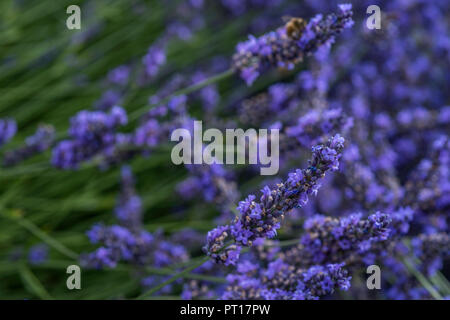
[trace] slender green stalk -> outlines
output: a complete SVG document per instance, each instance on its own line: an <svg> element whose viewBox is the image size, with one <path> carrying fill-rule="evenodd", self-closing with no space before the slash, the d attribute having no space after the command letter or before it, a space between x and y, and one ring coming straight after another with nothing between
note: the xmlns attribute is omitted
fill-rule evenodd
<svg viewBox="0 0 450 320"><path fill-rule="evenodd" d="M440 283L444 286L446 295L450 295L450 284L447 278L439 271L436 272L436 277L439 279Z"/></svg>
<svg viewBox="0 0 450 320"><path fill-rule="evenodd" d="M38 265L32 267L34 268L41 269L65 269L68 265L73 264L73 261L59 260L50 260ZM204 281L219 283L225 283L226 281L224 278L206 275L189 273L182 276L182 278L189 279L203 280ZM170 266L164 268L146 267L144 269L146 273L154 275L161 275L163 276L172 275L177 272ZM103 271L110 272L129 272L133 266L131 265L120 264L115 267L103 269Z"/></svg>
<svg viewBox="0 0 450 320"><path fill-rule="evenodd" d="M403 263L411 274L413 274L420 283L430 294L434 299L439 300L443 300L443 298L441 295L426 278L414 265L408 258L402 258Z"/></svg>
<svg viewBox="0 0 450 320"><path fill-rule="evenodd" d="M270 247L274 247L272 246L279 247L284 247L299 244L300 242L300 240L298 239L290 239L292 240L288 240L272 243L274 244L269 243L264 246Z"/></svg>
<svg viewBox="0 0 450 320"><path fill-rule="evenodd" d="M0 215L11 220L15 222L19 225L24 228L50 246L62 254L71 259L76 260L78 259L78 254L71 250L55 239L44 232L32 222L23 217L14 217L16 216L6 214L2 212Z"/></svg>
<svg viewBox="0 0 450 320"><path fill-rule="evenodd" d="M234 71L230 69L221 73L206 79L195 84L179 90L175 92L167 97L163 99L157 104L162 104L166 103L176 96L178 96L192 93L205 87L209 85L213 84L229 77L234 74ZM155 105L149 105L136 110L129 115L130 122L136 120Z"/></svg>
<svg viewBox="0 0 450 320"><path fill-rule="evenodd" d="M449 295L450 293L450 286L447 279L445 277L441 272L437 271L435 275L429 278L432 283L441 290L445 296ZM422 263L418 259L413 256L412 255L409 259L411 260L413 264L418 265ZM401 242L410 250L411 250L411 246L410 241L409 239L405 239ZM424 275L423 278L427 279Z"/></svg>
<svg viewBox="0 0 450 320"><path fill-rule="evenodd" d="M19 273L24 284L28 289L41 299L46 300L50 300L54 299L52 297L47 291L40 281L24 263L21 263L19 267Z"/></svg>
<svg viewBox="0 0 450 320"><path fill-rule="evenodd" d="M136 298L137 299L141 300L146 299L156 292L162 288L183 277L188 274L195 269L199 267L209 260L209 257L203 257L202 259L188 267L182 271L176 274L172 277L166 281L165 281L149 290L145 292L141 295Z"/></svg>
<svg viewBox="0 0 450 320"><path fill-rule="evenodd" d="M7 177L26 174L38 173L51 168L51 166L47 161L45 162L41 162L32 164L25 166L21 166L14 168L4 169L0 170L0 176L3 177Z"/></svg>

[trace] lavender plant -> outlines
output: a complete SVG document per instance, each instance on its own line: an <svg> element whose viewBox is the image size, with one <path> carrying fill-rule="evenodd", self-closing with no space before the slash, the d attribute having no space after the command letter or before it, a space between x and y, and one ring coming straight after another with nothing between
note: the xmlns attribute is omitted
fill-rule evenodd
<svg viewBox="0 0 450 320"><path fill-rule="evenodd" d="M49 298L43 290L33 291L22 268L8 267L20 261L51 293L60 294L50 280L52 267L80 262L91 285L110 283L112 289L83 288L83 298L144 298L221 299L339 299L343 297L357 299L442 299L450 296L448 215L450 211L449 76L449 1L379 1L382 10L380 31L366 28L364 12L371 1L337 5L332 1L249 0L243 1L224 0L216 1L173 1L150 8L145 1L114 2L102 21L95 21L101 5L88 5L83 12L96 22L68 41L66 51L44 49L21 56L20 46L15 49L15 32L6 32L0 84L8 90L2 91L0 130L0 218L18 224L0 223L1 245L1 296ZM259 177L252 166L205 165L172 166L168 150L170 133L177 128L192 130L193 119L203 120L208 127L223 129L234 127L280 129L280 174L268 179ZM375 264L382 269L382 290L370 291L365 286L367 266ZM246 33L263 35L238 42ZM287 12L290 16L281 27L274 29ZM37 238L45 243L27 249ZM91 225L86 237L78 236ZM251 192L259 187L262 192L257 196ZM237 204L241 194L250 194ZM70 298L68 292L56 298ZM120 189L115 187L120 174Z"/></svg>

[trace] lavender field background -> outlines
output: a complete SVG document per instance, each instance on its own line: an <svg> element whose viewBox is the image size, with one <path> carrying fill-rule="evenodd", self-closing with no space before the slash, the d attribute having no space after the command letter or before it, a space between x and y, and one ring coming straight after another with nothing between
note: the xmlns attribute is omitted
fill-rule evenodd
<svg viewBox="0 0 450 320"><path fill-rule="evenodd" d="M54 1L10 1L0 1L0 299L413 299L446 299L450 296L449 271L450 160L450 2L445 0L377 1L280 0ZM192 130L193 120L202 120L204 128L280 129L280 170L276 176L262 176L256 165L174 165L171 160L171 132L179 127ZM67 30L67 6L75 4L81 7L81 30ZM81 289L69 290L66 285L68 265L81 266ZM367 29L367 6L378 5L381 9L381 29ZM378 265L381 273L381 289L367 288L367 266Z"/></svg>

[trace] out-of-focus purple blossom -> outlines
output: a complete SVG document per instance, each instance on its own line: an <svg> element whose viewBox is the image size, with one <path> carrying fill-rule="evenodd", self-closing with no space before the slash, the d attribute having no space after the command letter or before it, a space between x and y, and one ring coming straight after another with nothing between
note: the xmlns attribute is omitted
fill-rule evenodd
<svg viewBox="0 0 450 320"><path fill-rule="evenodd" d="M106 226L101 224L94 225L87 233L90 242L101 246L94 251L89 253L85 253L80 256L81 265L91 268L99 269L108 268L115 268L119 262L123 262L138 266L152 266L160 268L187 261L189 259L189 255L184 246L165 239L164 235L160 231L152 234L142 228L142 209L141 200L135 191L134 183L134 178L130 168L125 166L121 172L121 184L122 186L115 212L121 225ZM164 281L164 277L156 276L150 276L142 278L142 283L144 287L158 284ZM165 293L170 292L172 286L166 286L160 291Z"/></svg>
<svg viewBox="0 0 450 320"><path fill-rule="evenodd" d="M5 166L10 166L15 165L20 162L34 155L42 152L50 148L54 140L55 135L55 131L53 126L49 125L41 125L33 135L26 138L25 145L14 150L7 152L4 157L3 162Z"/></svg>
<svg viewBox="0 0 450 320"><path fill-rule="evenodd" d="M286 182L278 184L273 190L267 186L261 190L262 194L258 203L254 195L249 195L245 201L241 201L238 206L239 216L229 226L219 227L208 234L207 241L204 251L218 262L224 262L228 264L234 264L239 256L235 253L240 250L240 246L251 246L253 241L259 238L272 238L276 236L281 221L286 213L293 209L304 206L308 201L309 195L316 194L320 186L318 180L323 177L327 171L333 171L338 169L340 154L344 145L344 140L339 134L329 139L327 145L317 145L312 148L313 155L308 168L290 173ZM224 241L229 235L235 244L230 256L227 248L223 248Z"/></svg>
<svg viewBox="0 0 450 320"><path fill-rule="evenodd" d="M216 86L214 85L210 85L198 90L200 91L194 95L198 96L202 103L203 107L205 111L209 111L211 110L216 106L218 102L220 97ZM201 72L196 72L192 77L192 83L198 83L206 79L207 77L205 73Z"/></svg>
<svg viewBox="0 0 450 320"><path fill-rule="evenodd" d="M224 8L230 11L233 15L238 16L242 15L250 10L262 9L266 8L268 10L272 8L276 7L283 3L283 0L269 0L271 1L263 0L221 0L220 3Z"/></svg>
<svg viewBox="0 0 450 320"><path fill-rule="evenodd" d="M130 67L123 65L122 65L110 71L107 76L109 81L110 82L114 84L121 85L125 85L128 81L130 74Z"/></svg>
<svg viewBox="0 0 450 320"><path fill-rule="evenodd" d="M116 91L112 90L106 90L101 97L94 105L96 109L104 111L107 111L114 106L119 104L122 98L120 93Z"/></svg>
<svg viewBox="0 0 450 320"><path fill-rule="evenodd" d="M412 206L418 207L424 212L431 212L444 209L450 205L450 140L448 136L442 135L435 139L433 143L430 158L425 158L418 164L417 169L413 171L406 184L406 194L405 203Z"/></svg>
<svg viewBox="0 0 450 320"><path fill-rule="evenodd" d="M376 213L363 220L360 214L351 215L340 219L322 216L316 216L305 221L304 225L305 233L301 238L298 246L286 252L285 260L295 262L300 265L308 266L310 265L341 262L349 262L355 257L362 256L371 248L374 243L381 242L387 240L389 235L389 226L391 219L389 215L380 213Z"/></svg>
<svg viewBox="0 0 450 320"><path fill-rule="evenodd" d="M15 121L11 119L0 119L0 146L4 144L10 140L16 134L17 130L17 125Z"/></svg>
<svg viewBox="0 0 450 320"><path fill-rule="evenodd" d="M236 184L231 173L224 168L221 164L214 163L210 165L185 165L191 175L188 178L177 185L177 193L185 199L191 199L196 196L200 196L208 202L216 204L224 215L231 215L230 208L237 200L239 196Z"/></svg>
<svg viewBox="0 0 450 320"><path fill-rule="evenodd" d="M39 244L30 248L28 255L28 259L31 264L35 265L39 265L47 261L48 257L49 250L47 245L43 244Z"/></svg>
<svg viewBox="0 0 450 320"><path fill-rule="evenodd" d="M134 144L138 146L154 147L158 145L160 141L161 130L159 122L155 119L148 119L140 126L136 130L134 136Z"/></svg>
<svg viewBox="0 0 450 320"><path fill-rule="evenodd" d="M98 154L111 152L109 151L113 149L118 137L116 130L119 126L127 124L127 116L124 110L120 106L115 106L107 113L100 111L81 111L75 117L71 118L71 124L69 130L69 134L72 140L65 140L61 142L53 149L52 160L52 164L56 167L64 169L76 169L82 162L90 159Z"/></svg>

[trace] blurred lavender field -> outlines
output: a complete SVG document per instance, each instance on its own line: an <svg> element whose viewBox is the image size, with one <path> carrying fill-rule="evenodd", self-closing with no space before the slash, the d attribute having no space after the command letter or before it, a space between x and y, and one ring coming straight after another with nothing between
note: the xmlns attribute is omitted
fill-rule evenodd
<svg viewBox="0 0 450 320"><path fill-rule="evenodd" d="M450 297L449 270L450 236L450 2L444 0L342 1L310 0L230 0L32 1L7 0L0 3L0 257L0 299L261 299L265 300L344 299L446 299ZM196 119L207 128L279 129L279 172L272 176L260 175L260 165L199 164L175 165L171 159L171 132L182 127L192 133ZM81 29L68 30L66 7L75 4L81 8ZM68 265L81 266L81 289L69 290L66 285ZM377 4L381 9L380 29L367 28L368 6ZM367 267L377 265L381 273L380 289L369 289Z"/></svg>

